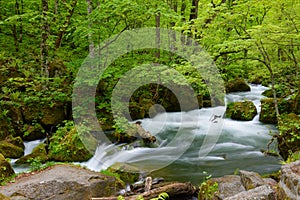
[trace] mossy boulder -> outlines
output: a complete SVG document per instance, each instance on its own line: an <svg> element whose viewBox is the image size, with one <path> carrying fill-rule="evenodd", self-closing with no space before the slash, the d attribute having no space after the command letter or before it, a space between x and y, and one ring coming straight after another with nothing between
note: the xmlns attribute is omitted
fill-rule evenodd
<svg viewBox="0 0 300 200"><path fill-rule="evenodd" d="M279 85L281 86L277 85L275 87L276 97L279 98L284 98L289 95L290 95L291 92L290 89L285 86ZM269 98L273 98L273 90L271 89L267 89L269 90L266 90L261 94Z"/></svg>
<svg viewBox="0 0 300 200"><path fill-rule="evenodd" d="M113 174L117 174L120 179L125 183L133 183L138 181L141 173L139 169L133 166L127 164L121 163L115 163L115 164L108 168L107 171Z"/></svg>
<svg viewBox="0 0 300 200"><path fill-rule="evenodd" d="M23 130L24 130L23 139L29 141L41 139L46 137L44 128L43 128L41 124L37 123L33 124L35 125L27 125L29 124L24 125Z"/></svg>
<svg viewBox="0 0 300 200"><path fill-rule="evenodd" d="M297 114L289 113L291 114L287 114L281 115L278 123L279 135L277 138L278 142L278 146L279 152L282 157L282 158L286 160L289 156L290 154L295 152L300 151L300 118Z"/></svg>
<svg viewBox="0 0 300 200"><path fill-rule="evenodd" d="M0 142L0 153L4 155L5 157L12 158L19 158L24 155L24 151L25 147L23 142L21 138L22 137L15 137L15 138L10 135L5 140L1 141Z"/></svg>
<svg viewBox="0 0 300 200"><path fill-rule="evenodd" d="M3 154L0 153L0 182L4 181L6 179L15 174L15 173L11 165L5 158L3 155ZM2 199L1 197L0 199Z"/></svg>
<svg viewBox="0 0 300 200"><path fill-rule="evenodd" d="M232 80L226 83L225 87L226 89L226 93L236 92L240 92L249 91L251 90L250 86L246 83L244 79L235 79L237 80Z"/></svg>
<svg viewBox="0 0 300 200"><path fill-rule="evenodd" d="M261 111L259 117L259 121L264 122L262 123L276 124L278 123L274 103L274 99L272 98L265 98L261 100ZM284 114L291 113L293 109L292 106L293 101L281 99L277 99L279 112L282 114Z"/></svg>
<svg viewBox="0 0 300 200"><path fill-rule="evenodd" d="M44 126L55 126L62 122L66 117L66 109L64 105L60 103L57 103L53 105L45 105L38 102L34 103L34 102L29 103L31 104L25 105L24 104L23 109L22 111L24 118L25 122L29 124L36 121L37 122Z"/></svg>
<svg viewBox="0 0 300 200"><path fill-rule="evenodd" d="M79 136L79 134L75 128L72 123L69 123L63 127L60 127L54 134L51 138L49 146L49 151L48 155L51 160L66 162L81 162L89 160L92 156L91 152L96 149L97 144L97 140L88 134ZM83 145L81 138L85 138L85 142Z"/></svg>
<svg viewBox="0 0 300 200"><path fill-rule="evenodd" d="M249 101L244 101L242 102L236 102L230 103L227 105L226 112L226 116L232 118L230 119L245 121L250 121L254 118L257 113L257 110L253 102Z"/></svg>
<svg viewBox="0 0 300 200"><path fill-rule="evenodd" d="M3 101L2 103L1 101L0 110L1 115L0 118L0 140L2 140L11 134L21 136L22 134L23 120L21 110L18 104L11 101Z"/></svg>
<svg viewBox="0 0 300 200"><path fill-rule="evenodd" d="M29 154L22 157L15 162L17 164L27 164L32 162L33 161L37 161L43 163L45 163L48 159L46 148L46 145L43 143L41 143L33 149L33 151Z"/></svg>

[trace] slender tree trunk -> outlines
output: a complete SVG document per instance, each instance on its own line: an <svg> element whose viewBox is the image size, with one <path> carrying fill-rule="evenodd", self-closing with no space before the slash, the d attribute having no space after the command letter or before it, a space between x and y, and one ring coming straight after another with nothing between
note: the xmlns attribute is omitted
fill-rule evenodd
<svg viewBox="0 0 300 200"><path fill-rule="evenodd" d="M180 12L182 18L182 22L185 23L186 22L185 15L186 4L184 0L183 0L181 5ZM181 39L181 43L184 44L185 44L186 37L183 33L182 36L180 39Z"/></svg>
<svg viewBox="0 0 300 200"><path fill-rule="evenodd" d="M16 52L20 51L19 50L19 40L20 42L18 35L18 28L16 24L14 24L13 26L12 24L12 28L14 40L15 48ZM16 0L15 3L15 15L19 16L20 14L20 8L18 0ZM19 18L17 21L20 22Z"/></svg>
<svg viewBox="0 0 300 200"><path fill-rule="evenodd" d="M267 52L261 40L258 42L260 43L256 42L256 47L257 45L258 49L263 57L264 59L264 63L268 70L270 74L271 80L271 87L273 95L274 103L275 110L277 118L280 116L280 112L279 111L277 97L275 87L275 77L272 69L271 62L271 61Z"/></svg>
<svg viewBox="0 0 300 200"><path fill-rule="evenodd" d="M77 4L77 0L73 0L71 3L71 6L69 10L68 9L68 14L65 21L58 34L58 36L55 42L55 48L58 49L61 45L62 39L66 31L68 26L70 25L71 19L72 16L75 10L76 4Z"/></svg>
<svg viewBox="0 0 300 200"><path fill-rule="evenodd" d="M55 0L54 7L54 13L53 22L57 21L56 20L56 16L57 18L59 4L59 0Z"/></svg>
<svg viewBox="0 0 300 200"><path fill-rule="evenodd" d="M197 19L198 15L198 8L199 0L192 0L192 6L190 16L190 21L196 19Z"/></svg>
<svg viewBox="0 0 300 200"><path fill-rule="evenodd" d="M17 26L14 24L12 27L13 35L14 39L14 43L16 52L20 51L19 50L19 47L17 33Z"/></svg>
<svg viewBox="0 0 300 200"><path fill-rule="evenodd" d="M49 8L48 7L48 0L43 0L41 1L42 5L42 23L41 32L42 30L41 38L41 42L40 46L41 50L40 56L41 54L41 71L43 77L44 75L47 79L49 77L48 64L49 66L48 59L48 48L47 41L49 36L50 28L49 23L47 17L48 19L47 13Z"/></svg>
<svg viewBox="0 0 300 200"><path fill-rule="evenodd" d="M89 51L91 56L93 57L95 53L94 50L94 43L92 37L92 33L90 33L88 34L89 46ZM86 0L87 4L87 10L89 16L91 14L93 9L92 4L92 0ZM89 29L93 28L91 27L91 23L89 23ZM91 31L90 29L89 31Z"/></svg>
<svg viewBox="0 0 300 200"><path fill-rule="evenodd" d="M170 43L170 49L174 51L176 47L176 33L172 31L170 34L170 39L171 37L170 41L171 45ZM176 14L178 11L178 4L177 0L172 1L172 0L169 3L169 5L174 11ZM170 23L170 27L172 28L176 25L174 21Z"/></svg>
<svg viewBox="0 0 300 200"><path fill-rule="evenodd" d="M161 44L160 38L161 40L160 35L160 12L158 12L155 17L156 25L156 57L158 61L160 58L160 42Z"/></svg>
<svg viewBox="0 0 300 200"><path fill-rule="evenodd" d="M19 21L20 25L19 30L19 43L22 43L23 39L23 27L22 18L20 17ZM22 15L24 11L24 4L23 0L21 0L21 10L19 10L19 14Z"/></svg>

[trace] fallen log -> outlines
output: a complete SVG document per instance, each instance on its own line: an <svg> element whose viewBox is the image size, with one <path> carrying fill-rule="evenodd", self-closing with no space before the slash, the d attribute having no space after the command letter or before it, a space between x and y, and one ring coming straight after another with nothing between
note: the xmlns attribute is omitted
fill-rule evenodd
<svg viewBox="0 0 300 200"><path fill-rule="evenodd" d="M149 200L156 197L160 194L164 192L168 193L168 194L170 198L171 199L175 197L186 197L191 196L196 192L196 188L190 183L170 183L157 188L155 188L150 190L150 191L139 194L134 195L125 197L125 200L136 200L137 197L141 196L145 199L143 200ZM102 197L100 198L92 198L92 200L117 200L117 197Z"/></svg>

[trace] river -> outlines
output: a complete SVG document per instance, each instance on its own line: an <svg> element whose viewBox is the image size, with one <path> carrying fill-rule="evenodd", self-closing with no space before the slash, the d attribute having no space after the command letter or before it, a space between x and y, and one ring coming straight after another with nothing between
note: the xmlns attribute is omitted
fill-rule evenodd
<svg viewBox="0 0 300 200"><path fill-rule="evenodd" d="M238 169L255 171L261 174L270 173L279 170L281 158L277 157L265 156L260 150L265 149L268 143L271 138L270 133L275 133L277 130L275 126L261 123L258 115L251 121L237 121L226 118L222 120L223 124L220 130L220 134L217 139L210 147L207 155L203 156L199 156L199 151L203 145L209 126L208 120L210 121L215 108L203 108L187 112L163 113L151 118L142 119L142 126L156 136L160 146L156 148L133 148L129 149L125 146L117 147L113 145L109 146L99 146L94 156L88 161L80 164L97 171L107 168L117 162L125 163L136 169L150 173L155 177L163 177L169 181L189 181L196 185L209 175L216 177L235 173ZM253 101L260 113L260 99L264 97L260 94L268 88L259 85L251 85L251 91L226 94L226 103L247 100ZM38 142L26 143L26 152L36 146ZM18 172L26 170L15 167L15 171ZM188 120L182 123L183 116ZM180 140L175 140L176 136ZM273 143L272 148L275 148Z"/></svg>

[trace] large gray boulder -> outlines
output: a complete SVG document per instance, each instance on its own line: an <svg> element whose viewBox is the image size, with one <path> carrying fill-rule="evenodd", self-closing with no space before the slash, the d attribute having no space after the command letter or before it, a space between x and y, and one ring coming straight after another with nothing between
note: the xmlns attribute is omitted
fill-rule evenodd
<svg viewBox="0 0 300 200"><path fill-rule="evenodd" d="M226 176L218 178L215 178L209 179L213 182L217 182L218 184L218 191L214 196L215 199L224 199L228 197L233 196L241 192L246 191L243 185L242 184L240 176L236 175L226 175Z"/></svg>
<svg viewBox="0 0 300 200"><path fill-rule="evenodd" d="M300 199L300 160L297 161L289 164L287 164L282 166L281 171L281 176L279 184L278 197L278 199L289 199L293 200Z"/></svg>
<svg viewBox="0 0 300 200"><path fill-rule="evenodd" d="M271 187L267 185L264 185L247 191L242 192L231 197L226 198L223 200L253 200L257 199L262 200L276 200L276 197L275 192Z"/></svg>
<svg viewBox="0 0 300 200"><path fill-rule="evenodd" d="M260 186L265 185L265 183L261 176L257 173L256 172L252 172L241 170L239 171L242 183L246 190L249 190Z"/></svg>
<svg viewBox="0 0 300 200"><path fill-rule="evenodd" d="M13 200L21 199L34 200L40 200L44 199L51 200L64 200L68 199L77 200L88 200L92 197L100 197L113 195L117 192L116 183L116 179L113 177L103 175L99 173L71 165L56 165L45 170L29 176L25 176L18 178L15 182L0 188L0 193L1 193L9 197Z"/></svg>

